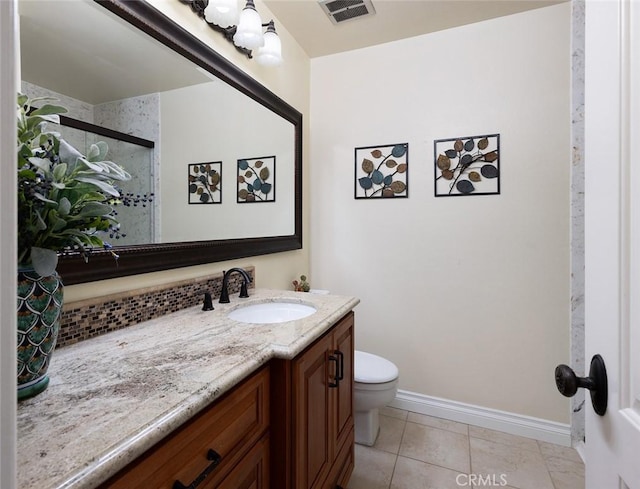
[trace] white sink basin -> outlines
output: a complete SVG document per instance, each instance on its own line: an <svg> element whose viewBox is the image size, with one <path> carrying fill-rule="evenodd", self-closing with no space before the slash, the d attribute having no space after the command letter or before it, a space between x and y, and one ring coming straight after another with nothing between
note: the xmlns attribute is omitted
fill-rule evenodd
<svg viewBox="0 0 640 489"><path fill-rule="evenodd" d="M288 302L268 302L264 303L254 304L237 308L229 313L228 318L239 322L261 324L269 324L280 323L305 318L316 312L316 308L304 304Z"/></svg>

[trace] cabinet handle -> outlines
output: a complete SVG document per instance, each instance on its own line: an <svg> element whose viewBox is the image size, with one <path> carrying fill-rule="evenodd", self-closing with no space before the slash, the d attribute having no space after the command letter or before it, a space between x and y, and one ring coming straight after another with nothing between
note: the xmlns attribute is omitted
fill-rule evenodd
<svg viewBox="0 0 640 489"><path fill-rule="evenodd" d="M222 459L222 458L214 449L209 449L207 453L207 460L212 461L204 470L192 483L187 486L183 485L178 479L174 483L172 489L194 489L218 466Z"/></svg>
<svg viewBox="0 0 640 489"><path fill-rule="evenodd" d="M338 366L339 364L339 369L337 375L337 380L341 382L344 378L344 353L339 350L335 350L335 352L334 352L338 357L339 361Z"/></svg>
<svg viewBox="0 0 640 489"><path fill-rule="evenodd" d="M335 388L339 387L340 376L339 373L340 368L339 365L339 359L338 357L333 355L329 355L329 361L331 361L335 362L336 366L335 371L336 373L335 378L335 382L332 382L330 380L328 386L331 388ZM337 353L337 350L336 352L333 353Z"/></svg>

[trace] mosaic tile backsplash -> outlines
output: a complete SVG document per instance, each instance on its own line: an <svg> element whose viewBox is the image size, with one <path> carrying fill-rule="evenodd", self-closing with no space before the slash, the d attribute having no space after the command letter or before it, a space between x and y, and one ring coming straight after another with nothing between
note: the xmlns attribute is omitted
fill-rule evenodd
<svg viewBox="0 0 640 489"><path fill-rule="evenodd" d="M57 347L61 347L82 341L108 332L117 330L187 308L203 304L205 292L210 292L215 301L219 298L222 287L222 273L211 276L186 280L166 285L146 288L78 302L63 308ZM230 276L228 285L230 294L239 292L242 281L240 275L236 273ZM245 267L252 279L249 289L254 288L255 278L255 267Z"/></svg>

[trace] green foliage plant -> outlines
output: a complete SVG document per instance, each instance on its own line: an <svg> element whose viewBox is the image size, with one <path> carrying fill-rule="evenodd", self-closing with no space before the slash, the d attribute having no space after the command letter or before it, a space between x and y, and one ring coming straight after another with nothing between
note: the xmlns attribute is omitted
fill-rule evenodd
<svg viewBox="0 0 640 489"><path fill-rule="evenodd" d="M101 237L106 233L118 233L119 227L114 206L122 201L122 195L115 182L130 180L131 176L118 165L106 159L108 148L105 142L92 143L85 156L55 132L47 130L47 123L59 123L59 115L68 111L63 107L50 104L51 98L30 99L25 95L19 93L17 97L17 137L18 205L18 265L31 266L43 277L55 273L59 253L78 252L87 260L92 248L111 249L110 245Z"/></svg>

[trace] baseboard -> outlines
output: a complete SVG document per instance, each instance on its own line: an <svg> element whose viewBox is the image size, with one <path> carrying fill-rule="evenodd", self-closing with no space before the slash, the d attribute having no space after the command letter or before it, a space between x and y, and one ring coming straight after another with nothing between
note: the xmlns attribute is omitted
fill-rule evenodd
<svg viewBox="0 0 640 489"><path fill-rule="evenodd" d="M389 406L396 408L485 428L565 446L571 446L571 440L570 425L493 409L463 403L429 396L399 389L396 397Z"/></svg>
<svg viewBox="0 0 640 489"><path fill-rule="evenodd" d="M581 440L577 442L577 443L574 447L580 456L584 464L585 462L586 464L586 458L585 449L586 449L584 441Z"/></svg>

